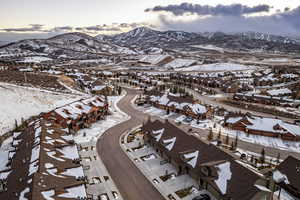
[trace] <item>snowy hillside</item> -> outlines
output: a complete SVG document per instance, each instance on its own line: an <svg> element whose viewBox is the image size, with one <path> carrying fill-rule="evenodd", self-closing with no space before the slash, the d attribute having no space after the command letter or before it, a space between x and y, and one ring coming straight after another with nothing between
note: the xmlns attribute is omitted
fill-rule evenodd
<svg viewBox="0 0 300 200"><path fill-rule="evenodd" d="M68 103L80 98L80 96L72 95L60 94L38 89L32 88L26 88L12 85L4 83L0 83L0 97L1 101L0 108L0 135L14 128L16 119L20 123L22 116L25 120L31 116L40 114L41 112L45 112L50 110L56 107L61 106Z"/></svg>
<svg viewBox="0 0 300 200"><path fill-rule="evenodd" d="M80 33L68 33L60 35L47 39L34 39L24 40L3 46L0 49L0 57L6 58L4 57L23 56L45 56L51 58L57 58L62 56L66 58L79 58L83 56L92 55L98 55L124 54L136 54L135 51L126 47L121 47L117 45L111 43L107 41L106 42L98 40L95 38L86 34Z"/></svg>

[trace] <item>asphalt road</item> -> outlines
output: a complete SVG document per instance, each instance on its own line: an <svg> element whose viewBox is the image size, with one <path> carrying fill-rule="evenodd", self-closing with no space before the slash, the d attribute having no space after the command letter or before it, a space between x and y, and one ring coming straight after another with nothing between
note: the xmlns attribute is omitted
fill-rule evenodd
<svg viewBox="0 0 300 200"><path fill-rule="evenodd" d="M148 119L148 115L133 108L131 104L132 99L141 91L130 89L126 89L127 95L118 103L118 107L124 112L131 116L131 119L115 126L107 130L104 134L97 142L97 149L98 153L121 194L124 200L160 200L164 198L132 162L122 150L119 144L119 138L124 132L143 123ZM275 157L280 153L282 159L290 155L300 158L300 154L295 152L290 152L269 147L265 147L267 155ZM254 152L259 153L264 146L241 141L240 140L237 147ZM192 127L189 126L182 125L179 127L186 131ZM201 130L201 137L206 137L208 132ZM152 119L157 118L152 116Z"/></svg>
<svg viewBox="0 0 300 200"><path fill-rule="evenodd" d="M124 200L160 200L164 199L162 195L156 189L132 162L122 150L119 144L119 139L122 134L126 131L141 124L145 120L147 119L147 115L141 112L134 109L131 105L131 101L139 92L135 90L126 89L127 95L118 103L118 107L124 112L131 116L131 119L111 128L107 130L104 134L97 142L97 150L99 154L111 177L115 183L121 194Z"/></svg>

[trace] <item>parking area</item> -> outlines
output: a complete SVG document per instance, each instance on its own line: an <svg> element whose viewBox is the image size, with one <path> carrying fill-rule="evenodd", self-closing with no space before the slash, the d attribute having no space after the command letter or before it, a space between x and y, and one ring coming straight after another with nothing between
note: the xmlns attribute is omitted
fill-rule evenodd
<svg viewBox="0 0 300 200"><path fill-rule="evenodd" d="M94 141L84 143L80 144L80 149L79 153L82 159L81 163L83 166L85 175L87 178L87 191L88 197L94 200L122 200L122 198L119 192L106 169L98 155L96 149L96 142Z"/></svg>

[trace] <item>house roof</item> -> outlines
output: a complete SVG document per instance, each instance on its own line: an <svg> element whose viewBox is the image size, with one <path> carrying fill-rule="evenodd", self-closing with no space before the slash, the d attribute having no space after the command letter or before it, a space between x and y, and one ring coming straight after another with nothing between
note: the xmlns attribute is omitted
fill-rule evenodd
<svg viewBox="0 0 300 200"><path fill-rule="evenodd" d="M175 162L188 167L197 174L199 174L201 168L208 165L208 163L215 163L214 166L217 170L221 161L230 163L226 167L226 172L230 171L231 175L216 175L219 181L215 180L211 182L221 193L235 200L241 200L239 199L247 200L252 198L260 190L255 185L256 181L261 178L257 174L237 163L233 157L213 145L205 143L196 139L192 136L187 134L183 131L167 121L168 122L163 123L157 120L153 122L149 121L143 126L142 130L146 131L150 137L154 138L160 148L164 153L172 158ZM169 140L173 138L177 138L171 150L166 148L162 141ZM164 130L158 141L152 131Z"/></svg>
<svg viewBox="0 0 300 200"><path fill-rule="evenodd" d="M281 174L285 175L287 179L287 183L295 188L299 193L300 195L300 160L292 156L288 156L277 168L277 170L279 170Z"/></svg>

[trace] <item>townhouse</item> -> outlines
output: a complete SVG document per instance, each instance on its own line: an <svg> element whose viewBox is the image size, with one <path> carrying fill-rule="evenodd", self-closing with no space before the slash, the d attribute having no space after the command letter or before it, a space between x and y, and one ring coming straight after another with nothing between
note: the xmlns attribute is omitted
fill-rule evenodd
<svg viewBox="0 0 300 200"><path fill-rule="evenodd" d="M300 141L300 126L283 121L279 119L262 117L249 114L250 113L244 114L237 113L235 114L229 114L225 117L223 126L238 131L242 131L248 134L259 135L268 137L281 138L282 140L295 141Z"/></svg>
<svg viewBox="0 0 300 200"><path fill-rule="evenodd" d="M60 125L64 128L68 128L70 132L75 131L75 132L80 129L88 127L93 123L98 120L102 120L107 113L108 115L108 104L106 100L100 97L96 96L94 97L80 100L58 108L54 110L47 113L43 114L43 118L54 122Z"/></svg>
<svg viewBox="0 0 300 200"><path fill-rule="evenodd" d="M172 112L180 113L192 118L197 119L204 119L209 118L211 117L213 113L213 109L209 106L205 106L195 102L192 97L180 97L167 94L161 94L151 95L151 91L150 93L145 93L149 96L146 98L150 104L158 108Z"/></svg>
<svg viewBox="0 0 300 200"><path fill-rule="evenodd" d="M218 199L227 200L257 200L269 198L271 192L267 187L267 181L262 177L241 165L231 156L212 144L208 144L196 139L194 136L188 135L180 129L168 122L152 121L149 120L143 125L142 130L145 135L144 137L146 142L151 145L162 158L176 167L177 171L177 177L183 174L187 174L196 180L200 189L206 189Z"/></svg>
<svg viewBox="0 0 300 200"><path fill-rule="evenodd" d="M14 134L12 145L14 149L10 151L9 163L10 167L9 170L0 172L0 199L7 199L11 200L28 199L34 200L47 199L58 199L62 200L79 199L86 199L85 180L83 169L79 162L80 158L78 153L77 146L74 142L73 137L68 131L53 123L45 120L42 117L28 123L27 128L22 132Z"/></svg>
<svg viewBox="0 0 300 200"><path fill-rule="evenodd" d="M72 134L82 128L88 127L92 123L103 118L108 112L108 105L106 101L99 97L90 97L69 104L49 112L40 114L38 118L33 119L26 123L26 127L22 132L14 133L10 149L8 153L8 162L5 168L0 168L0 199L8 199L12 200L25 199L37 200L44 199L57 199L61 200L80 199L87 199L85 184L86 179L84 175L83 168L80 163L80 157L78 153L79 148L74 141Z"/></svg>

